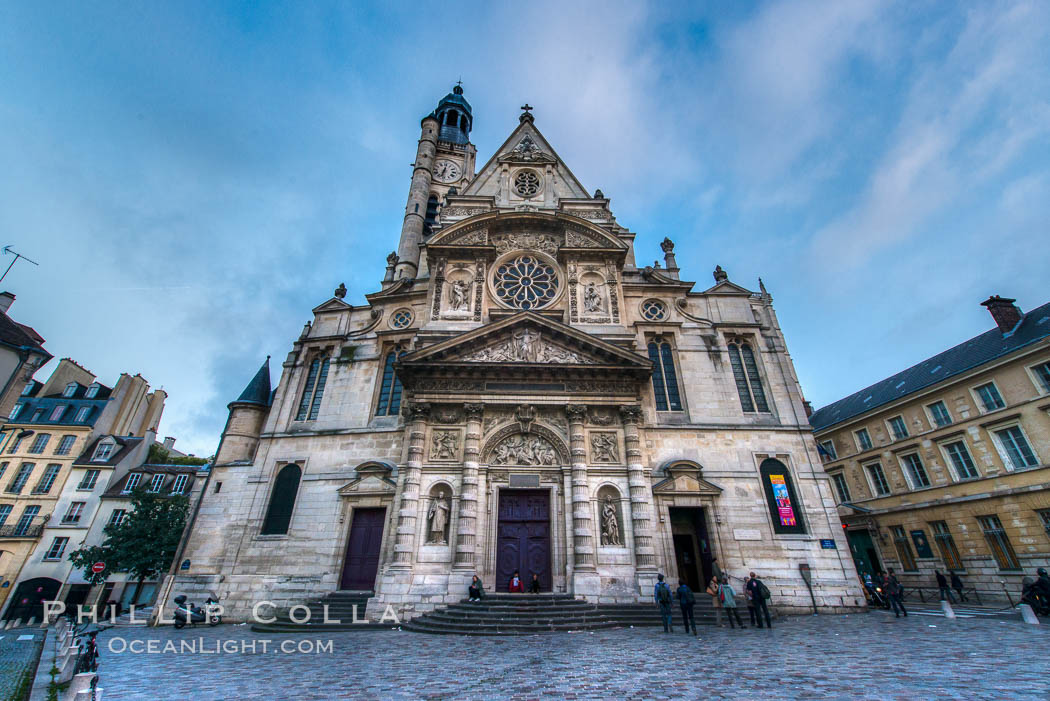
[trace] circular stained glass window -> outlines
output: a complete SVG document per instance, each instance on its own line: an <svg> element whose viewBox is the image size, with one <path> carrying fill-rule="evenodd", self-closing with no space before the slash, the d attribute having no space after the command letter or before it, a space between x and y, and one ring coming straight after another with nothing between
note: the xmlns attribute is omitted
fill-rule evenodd
<svg viewBox="0 0 1050 701"><path fill-rule="evenodd" d="M407 309L401 309L394 312L390 320L391 327L398 329L405 328L411 324L413 317L412 312Z"/></svg>
<svg viewBox="0 0 1050 701"><path fill-rule="evenodd" d="M659 300L652 299L644 301L641 307L641 311L644 318L651 321L661 321L667 317L667 308L665 304Z"/></svg>
<svg viewBox="0 0 1050 701"><path fill-rule="evenodd" d="M540 186L540 179L537 173L531 170L522 170L515 176L514 187L517 194L523 197L532 197L538 193Z"/></svg>
<svg viewBox="0 0 1050 701"><path fill-rule="evenodd" d="M524 310L538 309L547 305L557 296L559 283L558 272L554 265L535 255L526 254L505 262L496 267L493 279L494 290L498 299L509 306Z"/></svg>

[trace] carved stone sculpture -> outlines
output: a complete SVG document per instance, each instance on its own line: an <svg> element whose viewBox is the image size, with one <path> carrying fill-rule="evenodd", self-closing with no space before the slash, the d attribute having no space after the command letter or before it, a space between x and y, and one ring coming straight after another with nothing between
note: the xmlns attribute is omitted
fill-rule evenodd
<svg viewBox="0 0 1050 701"><path fill-rule="evenodd" d="M591 435L591 443L593 458L594 462L619 462L617 447L615 439L612 435L605 433L596 433Z"/></svg>
<svg viewBox="0 0 1050 701"><path fill-rule="evenodd" d="M554 448L545 439L538 437L519 436L510 436L495 447L490 464L497 465L521 465L532 466L557 464L557 454Z"/></svg>
<svg viewBox="0 0 1050 701"><path fill-rule="evenodd" d="M469 311L470 305L470 283L463 280L454 280L450 286L450 311Z"/></svg>
<svg viewBox="0 0 1050 701"><path fill-rule="evenodd" d="M622 545L619 526L617 510L611 495L607 495L602 508L601 517L601 544L605 545L618 546Z"/></svg>
<svg viewBox="0 0 1050 701"><path fill-rule="evenodd" d="M456 458L456 452L457 445L456 434L451 431L435 431L432 437L432 441L430 458L434 460L451 460Z"/></svg>
<svg viewBox="0 0 1050 701"><path fill-rule="evenodd" d="M589 364L586 358L570 350L543 341L539 332L526 328L513 333L510 339L465 355L461 360L481 362L521 362L571 364Z"/></svg>
<svg viewBox="0 0 1050 701"><path fill-rule="evenodd" d="M447 529L451 507L449 499L445 492L441 491L434 498L428 513L428 531L427 542L431 544L447 544Z"/></svg>
<svg viewBox="0 0 1050 701"><path fill-rule="evenodd" d="M583 304L585 312L598 312L602 311L602 303L601 294L594 282L590 282L585 286L584 291Z"/></svg>

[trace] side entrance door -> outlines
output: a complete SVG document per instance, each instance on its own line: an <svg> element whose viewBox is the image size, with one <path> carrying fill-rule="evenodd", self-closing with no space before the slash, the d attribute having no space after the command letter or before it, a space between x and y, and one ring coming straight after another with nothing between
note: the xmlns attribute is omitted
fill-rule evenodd
<svg viewBox="0 0 1050 701"><path fill-rule="evenodd" d="M373 590L378 569L385 518L385 508L363 508L354 510L340 586L344 590Z"/></svg>
<svg viewBox="0 0 1050 701"><path fill-rule="evenodd" d="M495 592L505 592L514 571L518 571L527 589L534 573L537 574L542 591L550 591L552 587L550 548L549 492L544 490L499 490L499 514L497 538L497 562Z"/></svg>

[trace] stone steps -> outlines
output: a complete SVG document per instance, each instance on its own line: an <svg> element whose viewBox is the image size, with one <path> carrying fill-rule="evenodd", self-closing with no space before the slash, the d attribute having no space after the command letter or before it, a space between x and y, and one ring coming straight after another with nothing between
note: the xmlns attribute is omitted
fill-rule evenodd
<svg viewBox="0 0 1050 701"><path fill-rule="evenodd" d="M310 600L303 604L310 612L309 620L305 622L295 622L290 617L290 609L282 610L275 613L277 620L271 623L253 623L251 629L256 632L316 632L320 630L332 631L355 630L388 630L395 627L389 624L365 623L354 623L354 609L356 605L356 619L360 621L364 620L367 602L375 593L368 591L335 591L322 598ZM338 624L324 622L324 605L328 605L328 619L342 621ZM301 620L305 615L302 611L298 610L295 617Z"/></svg>
<svg viewBox="0 0 1050 701"><path fill-rule="evenodd" d="M523 635L554 632L596 630L635 626L662 626L658 608L653 604L594 604L567 594L487 594L481 602L460 601L403 623L402 629L431 634L488 635ZM694 609L697 625L715 624L715 613L709 598L697 598ZM680 614L676 603L673 608L675 625L681 626Z"/></svg>

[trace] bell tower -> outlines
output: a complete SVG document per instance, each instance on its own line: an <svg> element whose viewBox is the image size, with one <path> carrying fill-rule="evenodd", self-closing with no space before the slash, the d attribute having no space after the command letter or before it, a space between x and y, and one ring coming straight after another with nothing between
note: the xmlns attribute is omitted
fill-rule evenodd
<svg viewBox="0 0 1050 701"><path fill-rule="evenodd" d="M474 175L476 149L469 139L473 119L471 107L464 97L461 84L457 83L452 92L440 100L435 110L422 120L420 137L398 251L394 279L417 277L419 267L420 243L430 234L440 207L447 194L461 191Z"/></svg>

